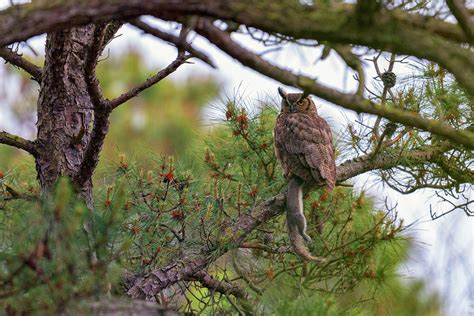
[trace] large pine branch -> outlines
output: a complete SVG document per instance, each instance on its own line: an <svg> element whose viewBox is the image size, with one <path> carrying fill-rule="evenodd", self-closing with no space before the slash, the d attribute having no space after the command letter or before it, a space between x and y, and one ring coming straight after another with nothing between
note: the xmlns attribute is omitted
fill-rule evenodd
<svg viewBox="0 0 474 316"><path fill-rule="evenodd" d="M391 107L385 107L367 100L359 94L347 94L320 84L308 77L301 75L297 75L289 70L284 69L272 64L259 56L243 47L232 39L230 35L216 27L209 20L203 20L195 26L196 31L225 52L246 66L256 70L265 75L281 82L285 84L298 87L309 93L313 94L345 108L359 112L374 114L405 125L418 128L439 135L470 148L474 148L474 133L467 130L458 130L438 120L428 119L414 112L399 109Z"/></svg>
<svg viewBox="0 0 474 316"><path fill-rule="evenodd" d="M144 276L136 278L127 293L134 298L153 298L156 294L179 281L192 279L194 274L204 269L210 264L209 254L212 250L214 259L232 249L238 248L255 228L284 212L286 197L285 193L281 193L255 206L248 212L242 214L234 221L226 227L221 227L222 232L230 230L219 244L226 244L226 248L209 249L209 252L194 253L178 259L166 266L156 269ZM346 161L337 167L337 182L340 183L358 175L377 169L388 169L397 166L408 166L435 159L453 147L448 143L444 143L438 146L426 146L406 152L401 156L389 151L381 153L374 157L367 155Z"/></svg>
<svg viewBox="0 0 474 316"><path fill-rule="evenodd" d="M196 15L207 16L222 20L230 20L271 33L276 33L299 39L312 39L320 41L326 40L335 43L360 45L392 52L403 55L410 55L433 61L448 69L469 92L474 96L474 53L458 43L473 43L471 39L456 25L445 22L435 17L423 16L398 10L391 11L385 10L379 11L373 25L368 26L360 25L356 17L356 6L348 4L329 6L318 5L309 7L293 2L260 1L242 0L236 1L214 0L201 1L185 0L179 2L168 0L129 0L105 1L85 0L80 2L74 1L65 1L60 5L52 5L45 1L30 4L16 5L0 12L0 31L3 35L0 41L0 47L44 33L93 22L98 23L116 19L137 17L141 15L150 15L168 20L177 20Z"/></svg>

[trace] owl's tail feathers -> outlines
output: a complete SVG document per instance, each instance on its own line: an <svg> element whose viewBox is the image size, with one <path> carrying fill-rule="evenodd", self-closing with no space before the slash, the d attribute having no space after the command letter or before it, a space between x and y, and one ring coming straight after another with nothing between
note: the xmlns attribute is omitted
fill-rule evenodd
<svg viewBox="0 0 474 316"><path fill-rule="evenodd" d="M294 176L290 178L288 183L287 200L287 220L288 232L291 244L295 252L304 259L310 261L325 261L324 258L313 256L305 244L305 242L310 242L311 238L306 233L306 219L303 210L303 195L302 188L303 184L302 180Z"/></svg>

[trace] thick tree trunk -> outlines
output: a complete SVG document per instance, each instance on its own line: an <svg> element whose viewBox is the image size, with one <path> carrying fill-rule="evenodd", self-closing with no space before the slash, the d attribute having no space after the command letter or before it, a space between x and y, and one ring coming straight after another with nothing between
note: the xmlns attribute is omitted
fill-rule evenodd
<svg viewBox="0 0 474 316"><path fill-rule="evenodd" d="M38 101L37 148L36 166L39 180L43 193L49 192L58 178L62 176L68 176L72 179L76 178L81 169L87 147L91 139L94 116L94 105L88 92L88 78L86 72L86 63L92 59L87 54L97 53L90 48L94 45L96 25L89 25L48 34L46 45L45 62ZM93 209L92 185L91 176L77 184L77 189L89 208ZM96 56L92 56L95 61Z"/></svg>

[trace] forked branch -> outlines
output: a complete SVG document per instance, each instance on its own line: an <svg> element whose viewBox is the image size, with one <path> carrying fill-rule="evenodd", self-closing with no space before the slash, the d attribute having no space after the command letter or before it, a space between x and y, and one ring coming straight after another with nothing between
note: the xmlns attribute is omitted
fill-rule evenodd
<svg viewBox="0 0 474 316"><path fill-rule="evenodd" d="M96 75L96 67L100 56L106 45L112 40L114 35L123 24L118 21L113 21L109 23L99 24L95 26L94 35L94 40L88 51L84 70L87 83L87 90L94 107L94 122L90 140L86 149L79 173L75 177L75 183L81 186L90 179L99 161L99 155L108 131L109 123L109 117L111 110L108 106L103 96L99 82Z"/></svg>

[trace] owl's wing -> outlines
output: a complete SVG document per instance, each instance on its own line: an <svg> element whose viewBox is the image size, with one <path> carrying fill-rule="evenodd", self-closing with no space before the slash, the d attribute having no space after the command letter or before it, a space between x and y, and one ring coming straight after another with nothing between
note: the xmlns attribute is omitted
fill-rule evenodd
<svg viewBox="0 0 474 316"><path fill-rule="evenodd" d="M325 179L330 190L335 186L336 169L334 159L334 151L332 145L332 135L330 127L324 119L316 115L310 115L301 113L298 115L288 115L285 120L284 126L285 130L280 141L289 154L297 154L302 165L306 166L319 173L321 177ZM318 179L317 174L314 179Z"/></svg>

